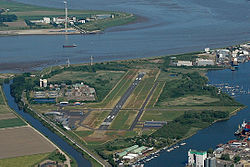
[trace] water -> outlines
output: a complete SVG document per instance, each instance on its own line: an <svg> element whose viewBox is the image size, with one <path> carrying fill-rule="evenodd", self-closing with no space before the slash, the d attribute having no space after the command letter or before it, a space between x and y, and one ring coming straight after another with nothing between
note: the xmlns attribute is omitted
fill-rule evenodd
<svg viewBox="0 0 250 167"><path fill-rule="evenodd" d="M243 120L250 120L250 108L249 110L250 102L250 94L246 95L241 95L236 97L236 100L248 107L240 111L235 115L230 118L230 120L218 122L207 128L200 131L189 139L182 141L188 143L184 146L180 146L180 148L170 152L163 151L158 158L156 158L145 165L146 166L154 166L177 167L183 167L187 161L187 153L189 149L204 150L206 151L210 148L215 148L217 144L225 143L230 140L235 138L234 133L237 129L239 124L241 124ZM217 84L228 83L231 85L243 87L246 92L250 87L250 61L249 63L241 64L238 71L233 72L230 70L210 71L207 75L209 78L211 84Z"/></svg>
<svg viewBox="0 0 250 167"><path fill-rule="evenodd" d="M23 112L23 110L19 110L19 109L13 98L10 93L10 85L8 84L4 84L3 89L9 106L13 109L32 126L39 131L44 135L50 139L50 140L64 151L75 159L79 167L89 167L91 166L90 162L83 158L82 154L74 149L74 148L67 143L60 137L51 131L47 128L41 123L37 120L33 118L30 114Z"/></svg>
<svg viewBox="0 0 250 167"><path fill-rule="evenodd" d="M53 36L43 35L17 36L7 37L0 37L0 72L17 72L43 68L50 65L61 64L65 64L68 57L71 63L81 63L90 61L90 56L94 56L94 62L138 58L180 53L203 50L206 47L217 48L239 43L249 41L250 37L250 24L249 20L250 6L250 1L244 0L211 0L207 1L195 0L108 0L100 0L69 0L69 8L74 9L93 9L110 10L130 12L142 17L141 21L137 23L108 29L104 34L92 35L75 35L69 36L69 40L78 45L76 48L61 48L65 41L64 36L52 35ZM53 7L63 7L62 0L18 0L16 1L32 4Z"/></svg>

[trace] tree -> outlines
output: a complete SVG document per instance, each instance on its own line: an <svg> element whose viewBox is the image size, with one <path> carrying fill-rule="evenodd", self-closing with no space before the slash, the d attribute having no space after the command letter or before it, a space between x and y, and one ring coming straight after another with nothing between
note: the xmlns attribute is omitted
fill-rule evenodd
<svg viewBox="0 0 250 167"><path fill-rule="evenodd" d="M211 148L210 147L207 151L207 153L212 154L213 153L213 149Z"/></svg>
<svg viewBox="0 0 250 167"><path fill-rule="evenodd" d="M241 159L237 154L234 158L234 163L238 163Z"/></svg>
<svg viewBox="0 0 250 167"><path fill-rule="evenodd" d="M222 160L230 161L231 160L229 154L222 154L221 157Z"/></svg>

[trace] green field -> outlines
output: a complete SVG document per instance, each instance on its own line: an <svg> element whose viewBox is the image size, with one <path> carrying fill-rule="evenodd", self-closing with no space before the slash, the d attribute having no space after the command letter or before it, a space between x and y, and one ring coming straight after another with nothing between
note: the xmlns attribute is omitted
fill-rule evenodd
<svg viewBox="0 0 250 167"><path fill-rule="evenodd" d="M165 82L159 82L153 93L151 98L146 107L146 108L150 108L154 107L155 103L157 102L158 98L159 97L162 90L165 84Z"/></svg>
<svg viewBox="0 0 250 167"><path fill-rule="evenodd" d="M95 113L95 118L96 118L93 123L95 128L96 127L97 127L101 125L101 124L108 115L109 115L110 111L103 111L100 113Z"/></svg>
<svg viewBox="0 0 250 167"><path fill-rule="evenodd" d="M23 126L27 124L24 122L19 118L14 118L12 119L6 119L0 120L0 128L7 128L12 127Z"/></svg>
<svg viewBox="0 0 250 167"><path fill-rule="evenodd" d="M110 127L110 129L114 129L118 130L123 129L129 129L135 118L137 113L138 113L137 111L129 110L121 110L116 117L112 123Z"/></svg>
<svg viewBox="0 0 250 167"><path fill-rule="evenodd" d="M132 71L128 71L121 79L115 87L105 98L101 103L95 104L91 104L87 105L90 107L99 108L113 108L113 107L118 101L126 91L131 84L132 84L133 80L137 74L136 71Z"/></svg>
<svg viewBox="0 0 250 167"><path fill-rule="evenodd" d="M81 137L85 137L90 135L93 134L94 131L74 131L75 133Z"/></svg>
<svg viewBox="0 0 250 167"><path fill-rule="evenodd" d="M40 113L44 113L53 111L57 110L57 106L48 104L32 104L31 107L33 109L36 111L38 111Z"/></svg>
<svg viewBox="0 0 250 167"><path fill-rule="evenodd" d="M11 112L10 111L9 107L5 105L0 105L0 114L3 114Z"/></svg>
<svg viewBox="0 0 250 167"><path fill-rule="evenodd" d="M161 105L168 106L180 106L184 105L188 106L197 105L207 104L215 102L217 102L220 100L217 98L213 98L209 96L205 95L203 96L191 95L193 96L190 95L186 96L174 99L164 102L160 103Z"/></svg>
<svg viewBox="0 0 250 167"><path fill-rule="evenodd" d="M105 71L89 72L71 71L65 71L61 73L53 76L53 77L48 79L50 82L70 80L74 82L75 81L85 81L88 83L94 83L99 79L106 80L110 80L111 82L110 81L111 86L115 84L120 78L124 73L124 71Z"/></svg>
<svg viewBox="0 0 250 167"><path fill-rule="evenodd" d="M41 161L45 159L49 156L50 153L43 153L45 154L40 154L24 156L12 158L2 159L0 159L0 166L3 167L29 167L33 166Z"/></svg>
<svg viewBox="0 0 250 167"><path fill-rule="evenodd" d="M97 20L94 22L90 22L80 25L80 27L84 29L89 31L96 30L105 30L107 28L115 26L123 25L136 20L136 17L130 14L126 14L122 13L123 14L116 15L118 16L114 18L110 18L101 20Z"/></svg>
<svg viewBox="0 0 250 167"><path fill-rule="evenodd" d="M0 88L0 114L10 113L9 112L11 111L9 107L7 105L3 91L1 85Z"/></svg>
<svg viewBox="0 0 250 167"><path fill-rule="evenodd" d="M2 89L1 85L0 87L0 105L5 105L5 99Z"/></svg>
<svg viewBox="0 0 250 167"><path fill-rule="evenodd" d="M150 120L159 121L168 121L173 120L178 117L184 114L185 111L170 111L172 110L168 111L157 111L153 110L155 111L145 111L141 119L141 121L152 121Z"/></svg>
<svg viewBox="0 0 250 167"><path fill-rule="evenodd" d="M148 109L147 111L144 111L144 113L141 119L141 121L147 121L151 120L160 121L169 121L173 120L177 118L185 113L185 111L196 111L198 112L210 110L213 111L225 111L232 112L239 108L238 106L230 107L232 106L169 106L164 109L159 108L159 110L155 109L153 110Z"/></svg>

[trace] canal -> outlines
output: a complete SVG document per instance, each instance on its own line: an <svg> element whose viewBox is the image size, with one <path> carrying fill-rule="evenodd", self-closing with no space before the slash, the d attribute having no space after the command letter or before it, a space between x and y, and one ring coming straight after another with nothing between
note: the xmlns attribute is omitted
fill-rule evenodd
<svg viewBox="0 0 250 167"><path fill-rule="evenodd" d="M39 121L31 116L30 114L26 113L22 110L19 109L17 104L12 96L11 97L10 90L10 84L4 84L3 87L4 92L9 106L32 126L48 138L55 144L62 149L62 150L75 159L79 167L90 167L91 165L91 163L83 157L81 153L77 151L60 137L46 127Z"/></svg>

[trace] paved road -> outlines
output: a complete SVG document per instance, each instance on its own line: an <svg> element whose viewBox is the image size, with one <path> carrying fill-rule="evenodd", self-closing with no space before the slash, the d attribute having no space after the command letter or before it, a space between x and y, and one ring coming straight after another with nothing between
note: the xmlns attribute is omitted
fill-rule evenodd
<svg viewBox="0 0 250 167"><path fill-rule="evenodd" d="M153 86L151 90L143 104L139 111L139 112L134 120L134 121L131 126L129 130L133 130L141 116L149 100L158 84L158 82L156 82Z"/></svg>
<svg viewBox="0 0 250 167"><path fill-rule="evenodd" d="M136 79L127 90L125 93L118 102L112 110L108 116L104 121L99 128L99 130L104 130L108 129L109 126L112 122L116 116L127 100L132 93L133 91L140 82L144 75L145 74L142 73L138 74L138 75Z"/></svg>

